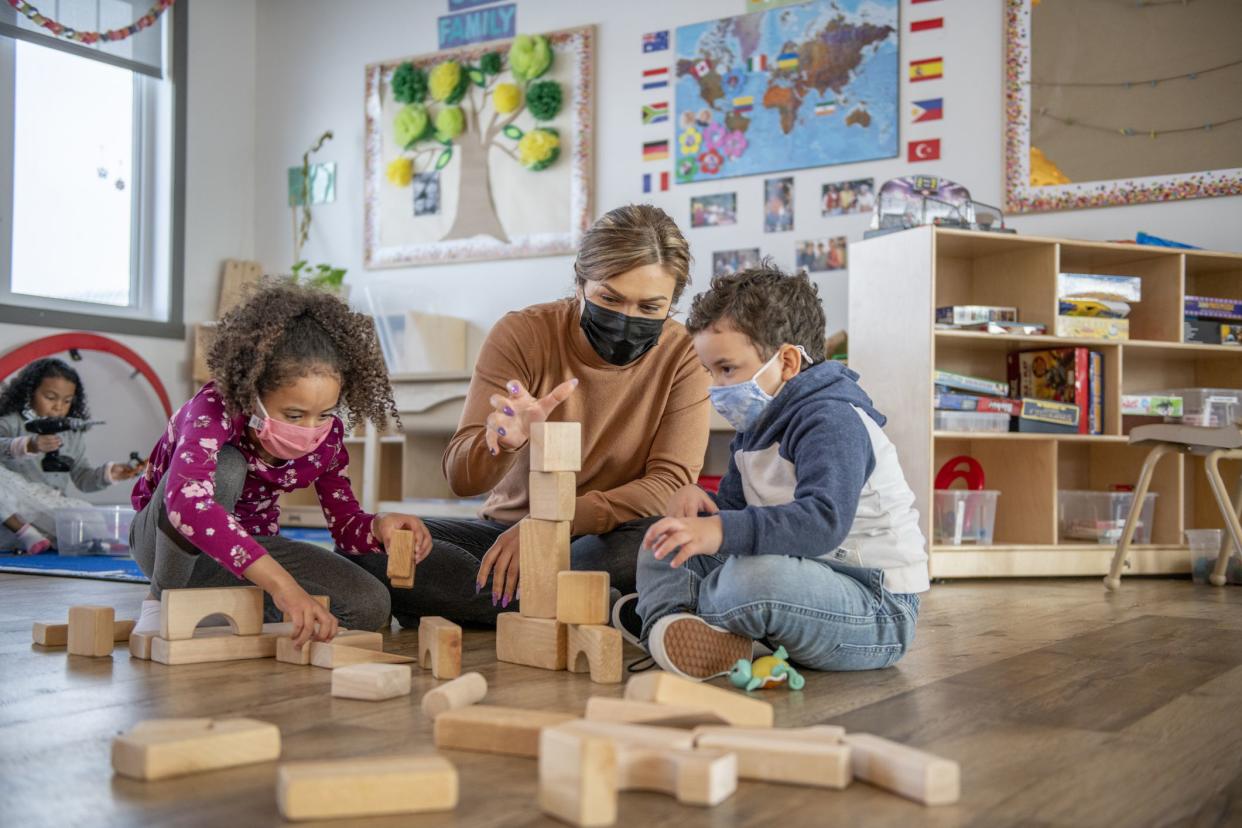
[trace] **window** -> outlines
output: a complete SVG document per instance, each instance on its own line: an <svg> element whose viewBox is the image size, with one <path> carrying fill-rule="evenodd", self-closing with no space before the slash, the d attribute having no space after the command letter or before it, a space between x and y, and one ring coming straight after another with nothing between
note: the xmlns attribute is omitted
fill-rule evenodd
<svg viewBox="0 0 1242 828"><path fill-rule="evenodd" d="M179 279L179 209L173 210L174 175L180 147L174 145L174 86L163 74L161 27L153 27L125 41L88 48L30 31L27 21L10 13L0 19L0 253L0 321L182 337ZM85 29L126 24L143 13L123 0L78 1L69 7L80 19L62 22ZM174 8L184 16L186 0ZM82 19L85 7L97 13Z"/></svg>

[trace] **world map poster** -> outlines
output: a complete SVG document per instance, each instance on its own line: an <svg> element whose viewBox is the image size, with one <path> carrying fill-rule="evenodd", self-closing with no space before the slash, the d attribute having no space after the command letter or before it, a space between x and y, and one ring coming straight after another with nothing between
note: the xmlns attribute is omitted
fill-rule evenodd
<svg viewBox="0 0 1242 828"><path fill-rule="evenodd" d="M820 0L803 4L680 27L676 33L676 178L683 183L898 156L898 0Z"/></svg>

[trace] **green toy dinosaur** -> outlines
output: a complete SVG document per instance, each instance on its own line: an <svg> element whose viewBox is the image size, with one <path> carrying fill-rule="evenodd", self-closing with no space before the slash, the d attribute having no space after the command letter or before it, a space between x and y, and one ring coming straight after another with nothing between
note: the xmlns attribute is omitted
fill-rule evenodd
<svg viewBox="0 0 1242 828"><path fill-rule="evenodd" d="M755 659L753 663L743 659L739 659L729 674L729 680L735 686L748 692L785 684L792 690L801 690L805 684L805 679L787 662L788 654L782 645L771 655Z"/></svg>

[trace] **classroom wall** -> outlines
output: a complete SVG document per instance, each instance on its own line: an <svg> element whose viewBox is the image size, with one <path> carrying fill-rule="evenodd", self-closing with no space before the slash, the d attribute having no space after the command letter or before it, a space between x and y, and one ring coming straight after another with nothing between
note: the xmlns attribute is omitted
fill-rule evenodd
<svg viewBox="0 0 1242 828"><path fill-rule="evenodd" d="M938 137L942 139L942 161L908 165L903 158L774 174L795 176L795 231L768 235L762 231L763 176L673 187L669 193L641 194L641 173L672 167L640 161L641 140L659 137L663 126L642 127L638 115L645 100L639 81L640 68L672 62L672 51L642 56L640 46L642 33L744 12L744 0L629 0L622 4L550 0L517 0L517 31L534 32L592 23L598 26L595 201L597 214L625 202L649 200L669 211L685 229L696 258L693 283L700 288L709 280L712 250L758 246L785 268L793 265L795 240L841 235L860 240L870 216L820 217L819 204L822 183L864 177L882 181L910 172L937 173L965 184L978 201L1002 203L1002 106L1003 26L1000 0L902 6L902 61L938 56L945 57L945 80L914 84L914 98L944 97L944 121L909 125L910 84L902 83L902 154L908 139ZM482 331L507 310L567 294L572 279L570 257L457 264L374 271L363 271L363 82L367 62L427 53L437 49L435 18L447 11L447 0L381 0L344 4L330 0L262 0L257 7L256 164L255 211L257 257L270 268L287 268L291 260L290 216L286 203L286 170L321 131L332 128L336 137L316 159L337 162L337 203L315 207L315 225L304 257L347 267L355 294L371 282L397 283L410 308L468 318ZM1242 250L1242 197L1016 217L1011 222L1022 232L1096 239L1132 238L1138 229L1215 249ZM740 224L733 227L689 229L690 195L737 191ZM831 330L846 327L846 272L819 274ZM947 19L942 33L908 34L909 19L940 15Z"/></svg>
<svg viewBox="0 0 1242 828"><path fill-rule="evenodd" d="M254 257L255 0L199 0L191 5L188 64L185 268L184 312L187 323L214 318L221 259ZM93 460L124 459L134 450L145 456L161 434L165 418L157 398L143 379L132 379L130 369L118 359L87 352L76 366L83 377L93 416L108 423L88 433L88 453ZM151 337L112 335L144 358L161 378L176 408L191 393L188 346L180 341ZM0 352L64 330L9 324L0 326ZM97 503L128 503L130 486L124 483L86 497Z"/></svg>

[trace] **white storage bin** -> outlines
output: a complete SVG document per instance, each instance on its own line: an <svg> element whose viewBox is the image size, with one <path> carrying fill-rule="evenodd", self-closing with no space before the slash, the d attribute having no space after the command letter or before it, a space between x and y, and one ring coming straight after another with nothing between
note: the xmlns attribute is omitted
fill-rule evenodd
<svg viewBox="0 0 1242 828"><path fill-rule="evenodd" d="M963 411L936 410L934 417L934 427L936 431L957 432L1008 432L1010 428L1011 415L1000 413Z"/></svg>
<svg viewBox="0 0 1242 828"><path fill-rule="evenodd" d="M992 545L997 503L1000 492L993 490L955 490L935 490L934 495L934 542L938 544L955 545Z"/></svg>
<svg viewBox="0 0 1242 828"><path fill-rule="evenodd" d="M1116 544L1120 540L1134 495L1132 492L1110 492L1063 490L1058 493L1058 503L1060 532L1063 539L1094 541L1103 544ZM1151 544L1151 539L1156 493L1147 493L1132 540L1132 544Z"/></svg>
<svg viewBox="0 0 1242 828"><path fill-rule="evenodd" d="M1177 396L1183 398L1183 416L1179 418L1168 418L1168 421L1189 425L1213 427L1223 426L1239 422L1242 418L1242 390L1221 388L1182 388L1160 393L1169 396Z"/></svg>
<svg viewBox="0 0 1242 828"><path fill-rule="evenodd" d="M63 556L106 555L125 557L129 556L129 529L136 512L132 508L117 506L99 506L97 507L67 508L56 510L55 517L58 553Z"/></svg>

